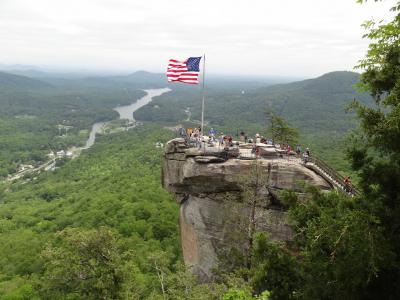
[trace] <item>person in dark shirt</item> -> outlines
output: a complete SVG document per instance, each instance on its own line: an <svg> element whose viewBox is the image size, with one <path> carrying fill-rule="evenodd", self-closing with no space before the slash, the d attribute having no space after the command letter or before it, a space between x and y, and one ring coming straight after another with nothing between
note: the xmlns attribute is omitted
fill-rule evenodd
<svg viewBox="0 0 400 300"><path fill-rule="evenodd" d="M301 146L299 145L296 146L296 151L297 157L300 157L301 151Z"/></svg>

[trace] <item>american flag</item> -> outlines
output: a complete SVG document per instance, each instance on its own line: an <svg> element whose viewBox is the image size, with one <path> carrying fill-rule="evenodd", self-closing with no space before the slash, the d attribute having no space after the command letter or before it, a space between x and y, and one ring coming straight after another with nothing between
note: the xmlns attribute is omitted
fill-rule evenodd
<svg viewBox="0 0 400 300"><path fill-rule="evenodd" d="M198 76L200 71L199 67L200 61L202 57L190 57L184 61L179 61L174 59L170 59L167 70L167 77L169 82L181 82L191 84L198 84Z"/></svg>

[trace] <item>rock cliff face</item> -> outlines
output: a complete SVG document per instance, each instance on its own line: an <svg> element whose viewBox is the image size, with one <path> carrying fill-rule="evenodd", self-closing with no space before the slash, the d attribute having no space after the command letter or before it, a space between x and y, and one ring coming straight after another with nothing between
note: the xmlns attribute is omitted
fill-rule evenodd
<svg viewBox="0 0 400 300"><path fill-rule="evenodd" d="M212 268L216 266L218 248L224 238L224 218L226 214L226 201L232 201L233 197L240 197L240 189L238 181L239 175L248 174L254 165L254 161L231 158L225 161L219 157L219 149L209 148L204 152L194 148L188 148L183 139L175 139L167 143L165 153L162 170L162 180L164 188L173 193L175 198L180 205L180 224L184 261L202 281L208 281L212 279ZM258 160L263 172L268 173L265 191L263 193L266 202L256 211L263 221L260 229L266 231L271 239L284 242L292 240L292 233L287 223L286 212L279 203L279 191L289 189L302 193L303 182L327 190L331 189L330 184L311 170L305 167L295 158L279 157L279 155L271 155L273 149L269 149L267 157Z"/></svg>

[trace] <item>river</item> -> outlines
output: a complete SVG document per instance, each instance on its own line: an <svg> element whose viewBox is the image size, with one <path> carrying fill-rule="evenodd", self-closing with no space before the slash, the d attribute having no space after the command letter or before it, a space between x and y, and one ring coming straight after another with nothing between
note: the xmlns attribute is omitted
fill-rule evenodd
<svg viewBox="0 0 400 300"><path fill-rule="evenodd" d="M132 121L135 121L133 117L133 112L146 105L152 101L153 97L159 96L167 92L172 91L168 88L164 88L162 89L152 89L144 90L147 94L133 103L129 105L123 106L119 106L114 108L119 114L121 119L128 119ZM85 147L80 148L76 147L72 147L67 151L73 153L72 158L78 157L82 150L89 149L95 142L97 132L98 133L102 133L103 127L107 122L97 122L92 125L92 129L90 133L89 137L86 143ZM54 170L56 163L56 158L53 157L41 165L33 169L29 169L23 172L21 172L13 176L9 176L6 180L9 181L13 181L21 178L26 175L33 173L37 173L44 169L45 170ZM45 168L49 167L49 169Z"/></svg>
<svg viewBox="0 0 400 300"><path fill-rule="evenodd" d="M164 88L162 89L152 89L144 90L147 94L130 105L120 106L115 107L114 110L118 112L120 116L119 119L127 119L133 121L135 121L133 117L133 112L146 105L151 102L153 98L161 95L167 92L172 91L168 88ZM108 122L98 122L93 124L90 134L85 146L81 149L87 149L91 147L95 142L97 132L101 134L103 126Z"/></svg>

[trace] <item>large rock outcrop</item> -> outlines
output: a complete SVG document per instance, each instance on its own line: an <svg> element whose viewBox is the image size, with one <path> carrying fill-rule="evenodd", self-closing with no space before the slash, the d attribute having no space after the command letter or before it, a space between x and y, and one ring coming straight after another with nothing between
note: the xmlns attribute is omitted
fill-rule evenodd
<svg viewBox="0 0 400 300"><path fill-rule="evenodd" d="M208 148L204 151L187 147L183 139L175 139L167 143L165 153L162 170L162 180L164 188L171 192L180 205L180 226L184 261L202 281L208 281L212 279L212 268L216 265L218 248L224 238L224 219L226 215L226 202L233 197L240 197L239 175L249 174L254 165L254 161L235 158L239 150L235 149L232 154L224 155L234 157L227 160L221 158L221 151L217 148ZM271 155L274 149L268 149L268 154L265 158L257 160L263 171L268 174L264 192L265 202L256 212L263 221L260 229L266 231L271 239L284 242L292 240L292 232L287 222L286 213L279 201L279 191L289 189L301 193L305 183L327 190L331 189L331 185L321 177L301 164L299 160L295 158L281 157L277 149L276 155Z"/></svg>

